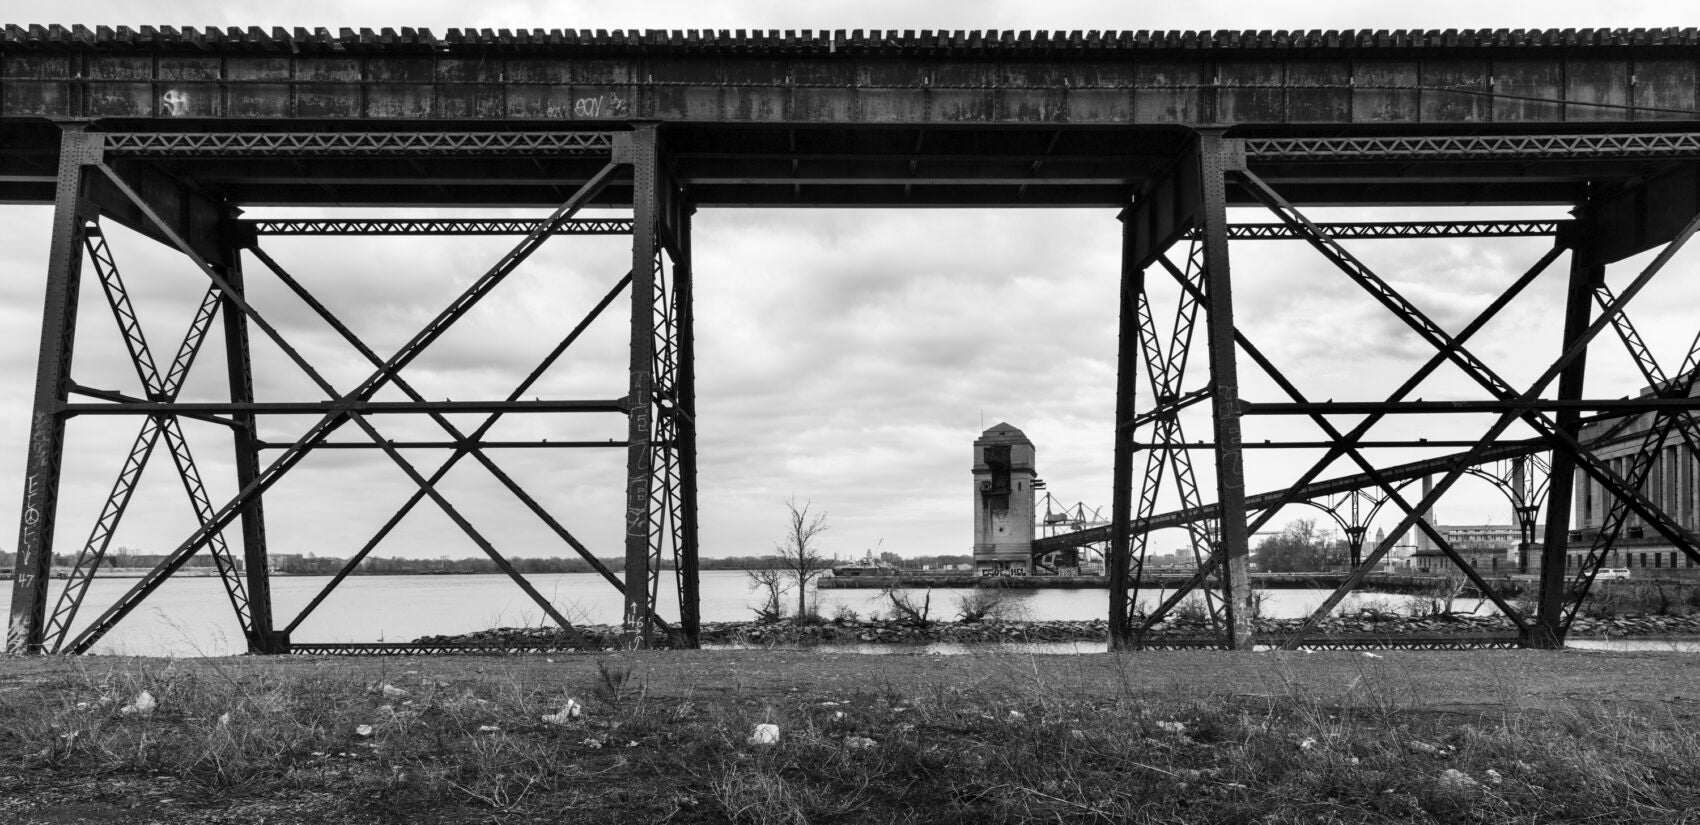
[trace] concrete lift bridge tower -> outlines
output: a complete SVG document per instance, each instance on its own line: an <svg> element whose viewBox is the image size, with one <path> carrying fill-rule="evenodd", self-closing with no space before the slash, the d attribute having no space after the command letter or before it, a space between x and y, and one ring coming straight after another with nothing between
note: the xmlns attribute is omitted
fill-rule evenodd
<svg viewBox="0 0 1700 825"><path fill-rule="evenodd" d="M975 486L975 502L973 559L976 572L1031 571L1035 533L1035 449L1033 443L1018 429L1006 423L1000 423L988 429L974 443L973 475Z"/></svg>

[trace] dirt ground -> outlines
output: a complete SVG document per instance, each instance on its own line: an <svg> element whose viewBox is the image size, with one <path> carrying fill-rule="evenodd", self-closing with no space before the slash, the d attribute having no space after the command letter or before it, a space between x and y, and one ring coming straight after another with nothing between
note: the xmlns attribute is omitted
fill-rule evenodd
<svg viewBox="0 0 1700 825"><path fill-rule="evenodd" d="M1263 696L1300 695L1322 700L1361 694L1366 686L1383 691L1406 708L1439 710L1500 707L1537 710L1584 701L1668 704L1675 710L1700 708L1700 654L1672 652L1531 651L1229 652L1159 651L1112 655L1042 655L1000 652L992 647L972 655L886 655L787 650L626 652L548 657L296 657L163 660L110 657L0 659L0 691L71 675L90 676L166 667L243 675L330 672L381 681L386 675L407 672L451 682L502 679L529 683L592 681L601 663L616 662L632 668L632 676L654 699L736 695L744 698L882 690L911 693L949 686L996 693L1000 688L1078 697L1142 694L1205 697L1213 695Z"/></svg>
<svg viewBox="0 0 1700 825"><path fill-rule="evenodd" d="M855 696L939 697L933 704L1000 700L1041 704L1050 696L1080 703L1150 700L1282 705L1301 697L1318 705L1359 708L1384 702L1406 724L1443 728L1584 708L1616 717L1626 713L1689 736L1700 713L1700 654L1671 652L1505 651L1262 652L1243 654L1213 651L1080 655L1009 654L992 647L969 655L889 655L787 650L629 652L543 657L483 657L143 659L121 658L0 658L0 699L42 696L76 685L169 672L227 685L312 684L314 679L435 686L443 694L492 691L503 685L531 695L593 686L610 668L628 674L628 686L654 707L723 706L735 708L828 706ZM332 812L350 822L540 821L644 822L664 802L637 772L630 793L609 787L573 803L576 819L541 818L462 807L409 811L368 805L352 812L335 789L371 788L371 771L390 769L350 760L343 768L323 767L324 793L297 785L290 791L213 787L179 776L134 772L41 771L14 761L16 753L0 761L0 783L0 823L321 822ZM617 775L630 771L624 756L601 750L583 756ZM679 822L764 821L758 817L681 813ZM964 748L991 730L978 728L960 738Z"/></svg>

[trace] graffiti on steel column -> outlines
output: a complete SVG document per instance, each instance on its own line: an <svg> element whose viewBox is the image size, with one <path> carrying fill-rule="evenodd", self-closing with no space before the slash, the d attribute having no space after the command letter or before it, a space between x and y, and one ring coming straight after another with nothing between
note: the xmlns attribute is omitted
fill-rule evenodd
<svg viewBox="0 0 1700 825"><path fill-rule="evenodd" d="M635 472L628 481L628 499L627 528L629 536L647 536L649 493L648 485L649 479L645 472Z"/></svg>
<svg viewBox="0 0 1700 825"><path fill-rule="evenodd" d="M1218 470L1225 482L1244 488L1243 464L1242 431L1238 417L1231 417L1221 424L1220 428L1218 460Z"/></svg>
<svg viewBox="0 0 1700 825"><path fill-rule="evenodd" d="M171 117L184 116L189 114L189 94L176 89L170 89L163 94L160 101L160 112L162 116Z"/></svg>
<svg viewBox="0 0 1700 825"><path fill-rule="evenodd" d="M48 460L54 422L50 413L44 412L37 412L32 423L32 431L30 449L30 458L32 462L44 462Z"/></svg>
<svg viewBox="0 0 1700 825"><path fill-rule="evenodd" d="M650 374L646 372L633 373L631 387L631 396L638 405L630 412L628 449L631 456L647 456L651 445L651 429L653 412L650 406ZM649 474L646 461L632 461L632 473L628 480L627 501L627 535L632 536L646 536L648 532L648 494Z"/></svg>
<svg viewBox="0 0 1700 825"><path fill-rule="evenodd" d="M23 527L20 544L32 544L39 536L39 524L42 517L39 505L42 487L39 473L32 473L27 477L23 517Z"/></svg>
<svg viewBox="0 0 1700 825"><path fill-rule="evenodd" d="M19 548L20 554L29 554L40 537L40 524L43 518L41 502L43 492L42 469L37 469L27 475ZM54 422L52 416L45 412L37 412L33 421L30 449L30 467L35 468L45 468L50 466Z"/></svg>

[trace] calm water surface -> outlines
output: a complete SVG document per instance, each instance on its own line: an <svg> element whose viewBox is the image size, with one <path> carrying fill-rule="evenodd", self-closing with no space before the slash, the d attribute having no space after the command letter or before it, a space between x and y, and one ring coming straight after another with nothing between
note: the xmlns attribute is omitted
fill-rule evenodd
<svg viewBox="0 0 1700 825"><path fill-rule="evenodd" d="M543 613L507 576L497 575L350 576L292 635L299 642L404 642L426 635L462 633L491 627L541 624ZM220 581L215 577L172 578L94 647L94 653L121 655L230 655L246 648ZM618 594L596 574L556 574L530 577L535 587L575 623L617 624L623 608ZM1107 616L1107 590L1009 591L1024 617L1035 620L1086 620ZM742 571L705 571L701 579L703 621L736 621L752 619L751 606L759 601ZM279 628L289 623L325 584L330 577L280 576L273 578L274 613ZM1326 598L1328 590L1270 590L1265 612L1276 617L1304 616ZM821 594L821 613L831 616L842 604L864 617L886 610L877 590L829 590ZM79 616L78 631L138 580L111 578L94 580ZM933 589L932 615L954 620L957 601L968 589ZM1377 602L1397 609L1406 597L1354 593L1345 605ZM663 616L672 617L677 598L673 577L662 577ZM0 582L0 602L9 603L12 582ZM56 599L63 582L55 581L49 600Z"/></svg>
<svg viewBox="0 0 1700 825"><path fill-rule="evenodd" d="M399 642L436 634L454 634L494 627L541 624L543 613L510 579L501 575L350 576L296 631L293 639L302 642ZM232 655L246 649L220 581L212 577L171 579L95 646L93 653L116 655L189 656ZM596 574L557 574L531 577L537 589L575 623L617 624L623 607L617 593ZM1081 620L1107 616L1107 590L1008 591L1023 617L1034 620ZM703 621L750 620L757 599L742 571L705 571L701 578ZM275 615L280 627L290 622L330 577L280 576L273 579ZM1329 595L1326 589L1268 591L1264 611L1277 618L1307 615ZM821 612L829 616L844 605L864 617L887 610L877 590L829 590L821 594ZM1580 639L1570 642L1573 648L1700 653L1700 641L1647 639L1609 641ZM79 616L78 631L138 580L111 578L95 580ZM1101 653L1100 643L1062 642L1004 646L1034 653ZM969 590L933 589L932 614L944 620L954 619L957 600ZM1344 604L1347 609L1370 602L1396 610L1408 603L1407 597L1376 594L1352 594ZM915 646L864 645L855 649L867 653L918 652ZM664 606L677 600L672 576L662 577L663 615L675 613ZM951 654L969 650L964 645L936 644L920 648L919 652ZM0 582L0 603L10 603L11 581ZM62 582L56 580L49 600L57 598ZM1460 610L1474 605L1460 600Z"/></svg>

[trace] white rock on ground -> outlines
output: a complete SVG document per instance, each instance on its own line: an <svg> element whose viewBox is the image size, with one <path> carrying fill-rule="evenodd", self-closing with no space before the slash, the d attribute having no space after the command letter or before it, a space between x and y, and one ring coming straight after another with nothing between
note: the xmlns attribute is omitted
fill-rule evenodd
<svg viewBox="0 0 1700 825"><path fill-rule="evenodd" d="M541 720L546 723L558 725L563 725L582 717L582 707L576 700L569 698L559 713L541 716Z"/></svg>
<svg viewBox="0 0 1700 825"><path fill-rule="evenodd" d="M1474 791L1480 788L1480 783L1463 772L1456 769L1446 769L1437 778L1437 782L1442 789L1455 792L1467 792Z"/></svg>
<svg viewBox="0 0 1700 825"><path fill-rule="evenodd" d="M752 745L767 745L776 744L780 738L780 729L776 724L764 723L755 726L751 735L748 739L748 743Z"/></svg>
<svg viewBox="0 0 1700 825"><path fill-rule="evenodd" d="M128 715L132 714L143 716L151 715L158 705L154 696L148 690L143 690L132 703L121 708L120 713Z"/></svg>

